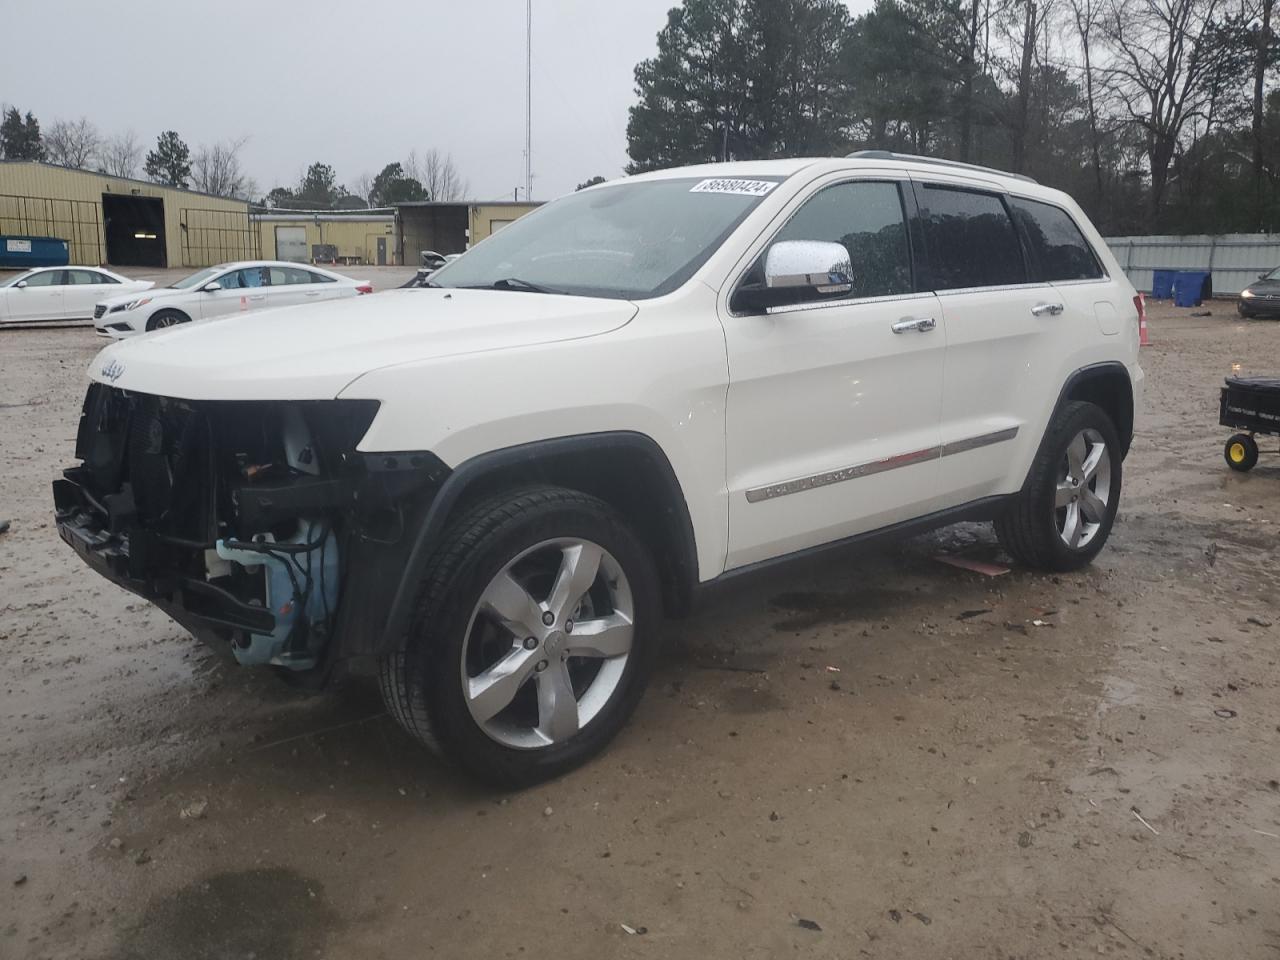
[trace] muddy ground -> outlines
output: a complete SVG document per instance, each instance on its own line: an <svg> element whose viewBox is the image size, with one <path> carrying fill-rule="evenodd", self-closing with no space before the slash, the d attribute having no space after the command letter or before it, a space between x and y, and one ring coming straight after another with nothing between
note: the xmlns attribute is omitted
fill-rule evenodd
<svg viewBox="0 0 1280 960"><path fill-rule="evenodd" d="M1244 373L1280 373L1280 323L1238 321L1228 303L1204 317L1156 307L1145 360L1149 384L1113 541L1093 568L1077 575L984 577L935 562L940 549L997 558L990 529L972 524L894 546L827 557L739 587L690 621L673 625L658 677L629 727L603 756L580 772L521 794L486 793L430 759L385 716L375 692L359 683L315 697L291 690L267 674L230 668L160 614L85 570L50 523L49 482L70 459L85 365L100 343L86 330L0 332L0 515L13 523L0 540L0 958L173 958L634 957L1280 957L1280 456L1241 476L1224 467L1216 388L1237 363Z"/></svg>

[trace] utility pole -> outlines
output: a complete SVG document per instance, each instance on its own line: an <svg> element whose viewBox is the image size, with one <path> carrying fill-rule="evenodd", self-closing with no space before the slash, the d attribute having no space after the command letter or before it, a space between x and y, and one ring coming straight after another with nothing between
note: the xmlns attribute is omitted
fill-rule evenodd
<svg viewBox="0 0 1280 960"><path fill-rule="evenodd" d="M532 48L531 35L532 13L532 0L526 0L526 112L525 147L524 151L525 163L525 179L526 201L531 200L532 190L531 151L531 100Z"/></svg>

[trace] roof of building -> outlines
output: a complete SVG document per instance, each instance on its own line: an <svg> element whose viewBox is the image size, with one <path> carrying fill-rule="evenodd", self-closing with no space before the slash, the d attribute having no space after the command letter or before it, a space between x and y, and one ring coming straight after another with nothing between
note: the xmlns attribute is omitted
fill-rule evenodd
<svg viewBox="0 0 1280 960"><path fill-rule="evenodd" d="M0 167L11 165L30 165L63 172L101 178L144 186L150 188L167 190L234 203L242 203L248 206L249 201L238 198L221 196L162 183L151 181L119 176L102 171L90 170L81 168L67 167L45 161L25 160L7 160L0 160Z"/></svg>

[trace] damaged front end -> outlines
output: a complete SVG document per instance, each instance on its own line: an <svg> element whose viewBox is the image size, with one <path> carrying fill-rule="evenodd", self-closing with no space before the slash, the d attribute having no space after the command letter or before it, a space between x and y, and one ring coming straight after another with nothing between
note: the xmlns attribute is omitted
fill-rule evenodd
<svg viewBox="0 0 1280 960"><path fill-rule="evenodd" d="M228 646L241 664L271 664L294 671L327 670L337 659L374 651L385 619L388 591L397 583L388 571L403 567L412 529L448 470L430 453L364 454L355 449L377 413L377 401L191 401L129 392L94 382L85 398L75 452L81 463L53 483L58 532L88 564L114 582L150 600L199 637ZM351 642L340 646L333 637L348 634Z"/></svg>

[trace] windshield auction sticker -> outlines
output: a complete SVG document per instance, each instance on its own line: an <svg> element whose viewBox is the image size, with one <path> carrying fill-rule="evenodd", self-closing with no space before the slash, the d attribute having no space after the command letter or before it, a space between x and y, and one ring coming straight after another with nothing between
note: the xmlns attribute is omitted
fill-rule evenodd
<svg viewBox="0 0 1280 960"><path fill-rule="evenodd" d="M701 193L712 193L754 196L764 196L776 186L776 182L744 179L715 178L703 180L691 188L690 192Z"/></svg>

